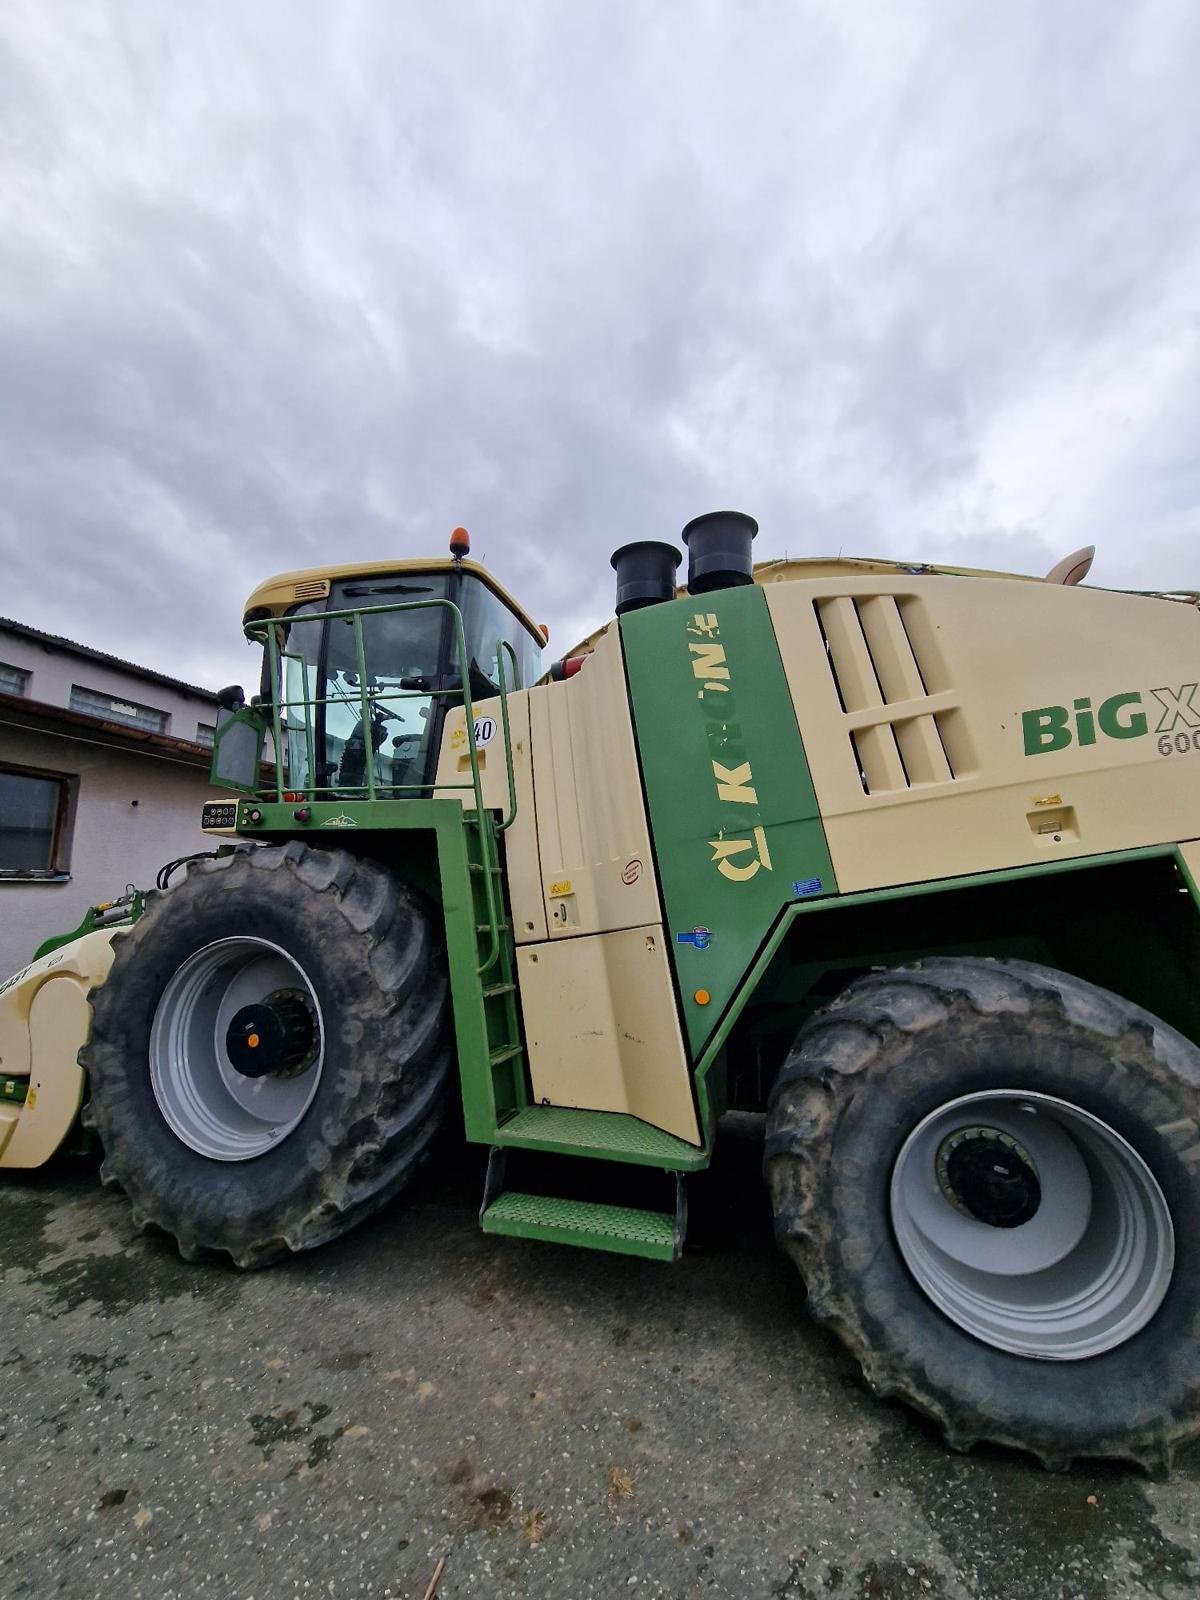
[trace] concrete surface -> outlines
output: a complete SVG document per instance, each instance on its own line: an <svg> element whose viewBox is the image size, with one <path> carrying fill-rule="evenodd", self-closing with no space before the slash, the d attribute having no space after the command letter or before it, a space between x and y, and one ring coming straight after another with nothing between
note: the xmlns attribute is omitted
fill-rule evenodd
<svg viewBox="0 0 1200 1600"><path fill-rule="evenodd" d="M1164 1484L1104 1465L1056 1477L1003 1453L954 1457L901 1408L873 1403L838 1348L807 1320L792 1269L775 1255L757 1181L758 1139L743 1126L694 1195L699 1250L674 1267L481 1236L474 1221L482 1173L474 1152L447 1162L439 1179L349 1239L292 1265L254 1276L182 1264L165 1242L133 1235L124 1203L75 1167L6 1185L0 1198L0 1495L0 1595L247 1600L299 1595L422 1598L439 1557L447 1557L438 1600L652 1596L795 1600L1096 1600L1193 1596L1200 1564L1200 1464L1192 1457Z"/></svg>

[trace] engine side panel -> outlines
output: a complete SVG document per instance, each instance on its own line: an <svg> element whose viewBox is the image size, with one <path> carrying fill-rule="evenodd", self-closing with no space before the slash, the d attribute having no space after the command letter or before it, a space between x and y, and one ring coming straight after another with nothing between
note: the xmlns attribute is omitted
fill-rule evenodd
<svg viewBox="0 0 1200 1600"><path fill-rule="evenodd" d="M764 591L808 756L838 882L848 892L1186 840L1200 834L1200 622L1193 604L1080 587L936 576L882 576L773 584Z"/></svg>

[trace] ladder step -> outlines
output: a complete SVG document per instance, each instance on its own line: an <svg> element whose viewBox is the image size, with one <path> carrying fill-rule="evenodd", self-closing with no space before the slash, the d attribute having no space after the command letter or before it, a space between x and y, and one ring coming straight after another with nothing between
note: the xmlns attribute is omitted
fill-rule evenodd
<svg viewBox="0 0 1200 1600"><path fill-rule="evenodd" d="M514 1237L543 1240L659 1260L674 1261L680 1253L674 1216L663 1213L591 1202L507 1192L500 1195L482 1214L481 1225L484 1232Z"/></svg>
<svg viewBox="0 0 1200 1600"><path fill-rule="evenodd" d="M503 876L503 869L497 865L490 865L485 867L484 863L468 862L469 870L474 873L482 873L486 870L494 876L499 878Z"/></svg>
<svg viewBox="0 0 1200 1600"><path fill-rule="evenodd" d="M491 932L491 924L485 923L476 923L476 931L480 934L486 934ZM511 924L505 921L501 921L496 924L497 930L502 933L511 931Z"/></svg>
<svg viewBox="0 0 1200 1600"><path fill-rule="evenodd" d="M523 1046L518 1044L493 1051L489 1054L489 1060L492 1065L498 1065L505 1061L513 1059L523 1054Z"/></svg>
<svg viewBox="0 0 1200 1600"><path fill-rule="evenodd" d="M483 987L482 992L485 999L490 998L508 993L515 992L516 986L513 982L500 982Z"/></svg>
<svg viewBox="0 0 1200 1600"><path fill-rule="evenodd" d="M628 1114L556 1106L528 1105L500 1125L494 1137L497 1146L522 1148L650 1166L679 1171L699 1170L709 1163L706 1151Z"/></svg>

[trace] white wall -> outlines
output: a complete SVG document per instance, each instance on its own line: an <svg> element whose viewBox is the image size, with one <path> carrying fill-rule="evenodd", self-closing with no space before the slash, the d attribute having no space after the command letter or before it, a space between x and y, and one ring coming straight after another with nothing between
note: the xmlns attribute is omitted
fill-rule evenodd
<svg viewBox="0 0 1200 1600"><path fill-rule="evenodd" d="M166 712L169 719L165 732L175 738L196 742L198 723L215 724L217 708L213 702L99 662L73 654L52 644L29 640L0 626L0 662L32 673L23 697L46 704L68 707L73 684Z"/></svg>
<svg viewBox="0 0 1200 1600"><path fill-rule="evenodd" d="M75 927L88 906L114 897L131 882L142 888L151 888L160 865L182 854L215 848L216 841L199 831L202 802L220 793L209 785L207 770L152 755L83 742L73 730L60 734L0 726L0 763L38 768L79 778L69 862L70 881L64 883L0 881L0 981L28 962L42 939ZM11 641L11 635L0 638L0 660Z"/></svg>

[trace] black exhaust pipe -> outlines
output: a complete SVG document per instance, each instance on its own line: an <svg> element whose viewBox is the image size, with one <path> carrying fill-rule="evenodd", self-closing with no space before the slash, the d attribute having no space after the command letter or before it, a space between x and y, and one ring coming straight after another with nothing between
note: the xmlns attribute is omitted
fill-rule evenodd
<svg viewBox="0 0 1200 1600"><path fill-rule="evenodd" d="M690 595L696 595L720 589L753 583L753 561L751 544L759 528L756 520L746 514L734 511L718 511L696 517L682 530L682 538L688 549L689 561L687 587Z"/></svg>
<svg viewBox="0 0 1200 1600"><path fill-rule="evenodd" d="M621 547L609 558L617 576L616 615L673 600L676 592L676 570L682 561L682 553L672 545L655 541L638 541Z"/></svg>

